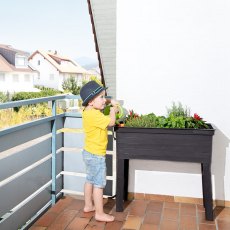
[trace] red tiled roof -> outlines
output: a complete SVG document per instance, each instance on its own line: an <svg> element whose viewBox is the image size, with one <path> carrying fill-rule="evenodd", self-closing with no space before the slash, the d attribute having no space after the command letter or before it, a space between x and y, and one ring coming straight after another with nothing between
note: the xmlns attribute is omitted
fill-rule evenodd
<svg viewBox="0 0 230 230"><path fill-rule="evenodd" d="M33 58L35 55L39 53L41 55L53 65L59 72L66 73L79 73L88 74L88 71L79 65L74 61L71 59L70 58L55 54L55 53L50 52L46 52L42 50L36 50L29 58L29 60ZM63 65L62 66L61 61L65 61L69 63L69 65Z"/></svg>
<svg viewBox="0 0 230 230"><path fill-rule="evenodd" d="M29 67L28 65L28 68L17 68L9 63L0 53L0 72L38 72L33 70Z"/></svg>

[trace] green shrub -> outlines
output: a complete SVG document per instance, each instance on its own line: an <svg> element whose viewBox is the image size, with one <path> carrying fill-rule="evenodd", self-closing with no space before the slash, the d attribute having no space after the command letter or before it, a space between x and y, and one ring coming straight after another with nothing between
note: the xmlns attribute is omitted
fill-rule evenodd
<svg viewBox="0 0 230 230"><path fill-rule="evenodd" d="M12 101L26 100L31 99L39 98L43 97L54 96L58 94L60 94L63 92L50 88L46 88L44 86L40 92L19 92L14 94L12 98ZM15 106L14 111L18 112L20 108L21 107L16 107Z"/></svg>

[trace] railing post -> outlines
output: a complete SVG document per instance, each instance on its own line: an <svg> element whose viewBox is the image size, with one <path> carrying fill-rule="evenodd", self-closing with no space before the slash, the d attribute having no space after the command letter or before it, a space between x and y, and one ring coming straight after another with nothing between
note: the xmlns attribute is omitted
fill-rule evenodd
<svg viewBox="0 0 230 230"><path fill-rule="evenodd" d="M52 189L51 193L52 197L52 204L53 206L56 202L56 100L52 100L52 115L54 118L54 120L52 122L52 155Z"/></svg>

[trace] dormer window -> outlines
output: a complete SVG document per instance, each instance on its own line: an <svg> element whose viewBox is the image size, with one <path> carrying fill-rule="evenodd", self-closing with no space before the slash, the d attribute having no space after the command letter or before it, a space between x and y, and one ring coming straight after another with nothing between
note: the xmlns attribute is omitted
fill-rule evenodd
<svg viewBox="0 0 230 230"><path fill-rule="evenodd" d="M26 67L27 65L27 58L25 56L17 55L15 58L15 63L16 67Z"/></svg>

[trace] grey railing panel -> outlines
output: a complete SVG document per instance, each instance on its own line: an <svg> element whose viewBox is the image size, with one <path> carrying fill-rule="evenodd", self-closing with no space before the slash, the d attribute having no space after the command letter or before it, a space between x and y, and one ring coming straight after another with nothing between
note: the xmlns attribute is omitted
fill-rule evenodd
<svg viewBox="0 0 230 230"><path fill-rule="evenodd" d="M64 124L64 127L67 128L74 128L72 129L77 128L82 128L82 118L80 117L66 117Z"/></svg>
<svg viewBox="0 0 230 230"><path fill-rule="evenodd" d="M41 119L29 123L20 125L15 127L9 128L7 130L3 130L0 132L5 134L4 135L0 135L0 141L1 145L0 147L0 151L4 151L6 150L34 139L45 135L51 133L51 129L52 121L55 118L50 117L48 118ZM64 121L63 114L56 118L56 126L57 130L63 128ZM7 140L11 140L10 142Z"/></svg>
<svg viewBox="0 0 230 230"><path fill-rule="evenodd" d="M69 190L80 192L84 193L83 192L84 190L85 178L85 177L76 176L68 175L64 175L64 189Z"/></svg>
<svg viewBox="0 0 230 230"><path fill-rule="evenodd" d="M11 151L7 151L0 153L0 158L2 158L0 161L0 180L3 180L12 175L20 171L48 155L51 154L51 137L47 137L49 138L43 140L43 141L39 142L39 139L32 141L28 145L27 149L24 145L20 147L16 146L12 151L13 153L10 153ZM63 135L64 134L61 133L57 134L56 143L57 149L59 149L64 146L63 145ZM37 141L38 143L35 142Z"/></svg>
<svg viewBox="0 0 230 230"><path fill-rule="evenodd" d="M0 151L4 151L8 149L12 148L16 146L24 143L34 139L45 135L51 132L51 121L34 126L31 126L27 128L23 129L16 130L15 132L9 133L3 136L0 136L0 141L1 145L0 147ZM15 128L10 128L13 129Z"/></svg>
<svg viewBox="0 0 230 230"><path fill-rule="evenodd" d="M51 158L48 159L48 160L34 168L22 175L16 178L8 183L4 185L0 188L0 197L4 197L8 199L0 199L0 217L6 213L6 210L10 211L13 208L37 190L51 180Z"/></svg>
<svg viewBox="0 0 230 230"><path fill-rule="evenodd" d="M64 171L72 172L85 173L85 165L82 158L81 150L77 150L79 151L65 151L64 156Z"/></svg>
<svg viewBox="0 0 230 230"><path fill-rule="evenodd" d="M61 151L60 153L56 154L56 175L57 175L63 171L63 166L64 168L63 163L63 152Z"/></svg>
<svg viewBox="0 0 230 230"><path fill-rule="evenodd" d="M51 197L50 193L51 189L51 186L49 186L42 191L36 196L31 200L19 209L13 213L12 213L10 217L5 220L1 223L0 224L0 229L3 230L16 230L20 228L29 220L41 209L47 204L50 202Z"/></svg>
<svg viewBox="0 0 230 230"><path fill-rule="evenodd" d="M14 149L19 149L17 152L7 155L6 151L6 156L1 159L0 162L0 180L3 180L12 175L20 171L48 155L51 154L51 137L48 137L48 139L46 139L41 142L35 143L31 142L29 147L25 148L25 147L20 150L19 146ZM0 152L0 156L1 158L1 154Z"/></svg>
<svg viewBox="0 0 230 230"><path fill-rule="evenodd" d="M63 137L64 139L63 134L64 133L58 133L56 136L56 148L57 150L63 147L64 142Z"/></svg>
<svg viewBox="0 0 230 230"><path fill-rule="evenodd" d="M58 130L63 128L64 127L65 117L63 117L64 113L63 115L59 115L56 119L56 129Z"/></svg>
<svg viewBox="0 0 230 230"><path fill-rule="evenodd" d="M108 154L106 156L106 167L107 171L106 175L108 176L112 176L113 174L113 159L112 155Z"/></svg>
<svg viewBox="0 0 230 230"><path fill-rule="evenodd" d="M83 148L84 140L84 134L82 133L70 133L66 132L64 135L64 146L67 148Z"/></svg>
<svg viewBox="0 0 230 230"><path fill-rule="evenodd" d="M63 177L61 174L61 176L57 178L56 183L56 196L59 192L60 194L60 192L63 188Z"/></svg>

